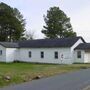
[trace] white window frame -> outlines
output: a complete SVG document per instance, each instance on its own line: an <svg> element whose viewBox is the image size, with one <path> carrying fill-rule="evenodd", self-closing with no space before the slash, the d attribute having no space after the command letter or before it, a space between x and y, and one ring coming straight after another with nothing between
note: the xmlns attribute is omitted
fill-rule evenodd
<svg viewBox="0 0 90 90"><path fill-rule="evenodd" d="M81 51L77 51L77 58L80 59L82 58L82 54Z"/></svg>

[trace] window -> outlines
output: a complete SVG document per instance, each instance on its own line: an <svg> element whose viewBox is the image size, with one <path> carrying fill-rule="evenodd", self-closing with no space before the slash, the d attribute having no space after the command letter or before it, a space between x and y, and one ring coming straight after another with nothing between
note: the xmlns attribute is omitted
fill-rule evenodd
<svg viewBox="0 0 90 90"><path fill-rule="evenodd" d="M81 51L77 51L77 58L81 58Z"/></svg>
<svg viewBox="0 0 90 90"><path fill-rule="evenodd" d="M2 55L2 50L0 50L0 55Z"/></svg>
<svg viewBox="0 0 90 90"><path fill-rule="evenodd" d="M55 59L58 59L58 52L55 52Z"/></svg>
<svg viewBox="0 0 90 90"><path fill-rule="evenodd" d="M29 58L31 58L31 51L29 51Z"/></svg>
<svg viewBox="0 0 90 90"><path fill-rule="evenodd" d="M44 58L44 52L42 50L41 54L41 58Z"/></svg>

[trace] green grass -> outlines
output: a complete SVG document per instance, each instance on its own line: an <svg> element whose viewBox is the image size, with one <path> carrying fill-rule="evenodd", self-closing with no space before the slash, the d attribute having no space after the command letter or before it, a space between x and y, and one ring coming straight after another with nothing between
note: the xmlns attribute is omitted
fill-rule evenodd
<svg viewBox="0 0 90 90"><path fill-rule="evenodd" d="M37 64L23 63L0 63L0 87L12 84L16 84L32 80L32 79L38 75L43 76L41 77L46 77L62 73L64 73L77 70L81 69L85 69L90 67L90 64L80 64L66 65L54 65L50 64L52 65L48 64ZM8 81L3 78L6 76L10 76L11 78L12 79Z"/></svg>

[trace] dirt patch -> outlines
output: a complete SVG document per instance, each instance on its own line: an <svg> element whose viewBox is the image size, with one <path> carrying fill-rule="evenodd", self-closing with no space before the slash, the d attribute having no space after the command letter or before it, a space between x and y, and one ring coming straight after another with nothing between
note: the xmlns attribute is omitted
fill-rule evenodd
<svg viewBox="0 0 90 90"><path fill-rule="evenodd" d="M90 85L86 87L82 90L90 90Z"/></svg>

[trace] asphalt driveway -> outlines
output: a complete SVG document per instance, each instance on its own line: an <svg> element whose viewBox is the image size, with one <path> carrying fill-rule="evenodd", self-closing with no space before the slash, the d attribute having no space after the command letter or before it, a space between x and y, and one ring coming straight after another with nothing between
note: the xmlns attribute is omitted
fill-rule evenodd
<svg viewBox="0 0 90 90"><path fill-rule="evenodd" d="M85 87L89 85L90 85L90 69L83 69L85 70L75 71L77 72L72 72L65 74L55 76L47 78L44 78L39 80L35 80L31 82L24 83L19 85L11 86L3 88L0 88L0 90L81 90Z"/></svg>

